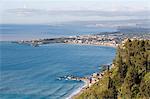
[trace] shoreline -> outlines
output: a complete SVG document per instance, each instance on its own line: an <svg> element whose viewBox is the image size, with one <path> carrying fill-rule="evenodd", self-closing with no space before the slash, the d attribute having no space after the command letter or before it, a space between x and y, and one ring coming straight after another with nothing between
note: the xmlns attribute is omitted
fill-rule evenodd
<svg viewBox="0 0 150 99"><path fill-rule="evenodd" d="M88 79L84 79L86 80L81 80L83 83L83 85L78 88L69 95L66 99L73 99L81 94L82 94L82 92L86 90L86 89L90 87L94 84L99 81L99 80L93 83L90 83ZM68 43L64 42L66 43L60 43L63 44L71 44L85 46L83 45L94 46L98 46L109 47L116 48L117 46L110 45L100 44L92 44L78 43L70 43L66 42ZM102 74L106 71L102 71L102 72L99 73ZM92 76L94 73L92 75L91 73L88 77ZM107 63L107 66L109 64L110 66L110 63ZM44 45L46 44L42 44L40 45ZM10 42L9 40L8 42ZM54 44L56 44L55 42ZM97 73L96 71L95 73ZM35 47L36 47L36 46L35 45ZM111 67L112 67L112 66L111 65Z"/></svg>
<svg viewBox="0 0 150 99"><path fill-rule="evenodd" d="M66 99L73 99L73 97L79 94L82 90L88 86L87 82L84 82L83 80L83 85L74 91L73 92L73 93L69 95Z"/></svg>
<svg viewBox="0 0 150 99"><path fill-rule="evenodd" d="M88 86L88 82L84 82L83 80L84 84L84 85L80 87L67 98L68 99L73 99L77 96L81 94Z"/></svg>
<svg viewBox="0 0 150 99"><path fill-rule="evenodd" d="M102 45L98 44L90 44L78 43L61 43L64 44L68 44L81 45L86 45L93 46L97 46L110 47L117 48L117 46L108 45L104 45L100 44Z"/></svg>
<svg viewBox="0 0 150 99"><path fill-rule="evenodd" d="M104 47L108 47L117 48L118 46L111 45L99 44L92 44L78 43L53 43L54 44L62 44L75 45L88 46L95 46L99 47L97 46ZM42 45L48 45L46 44L36 44L38 45L34 44L36 45L32 44L34 45L25 43L18 43L18 41L17 44L22 44L31 46L36 47L38 47ZM16 42L10 41L0 41L1 42L7 42L16 43ZM48 44L50 44L49 42ZM51 44L52 44L52 43L51 43Z"/></svg>
<svg viewBox="0 0 150 99"><path fill-rule="evenodd" d="M85 35L75 36L62 37L54 38L47 38L41 39L25 40L16 41L13 43L26 44L37 47L38 46L44 44L60 43L69 44L73 44L88 45L100 46L104 46L117 47L119 43L122 39L120 39L120 34L119 35L118 37L118 33L119 33L121 32L109 32L112 34L104 34L106 35L98 34Z"/></svg>
<svg viewBox="0 0 150 99"><path fill-rule="evenodd" d="M99 72L92 73L90 76L87 77L91 77L93 79L94 77L94 82L90 82L90 81L91 80L87 79L80 80L84 83L83 86L80 87L76 90L70 95L68 95L70 96L65 99L73 99L80 95L86 90L91 87L91 86L99 81L100 81L100 80L103 76L107 70L106 68L106 70ZM112 63L110 66L110 64L106 65L109 66L110 69L114 67L113 66ZM95 76L95 74L99 74L99 76Z"/></svg>

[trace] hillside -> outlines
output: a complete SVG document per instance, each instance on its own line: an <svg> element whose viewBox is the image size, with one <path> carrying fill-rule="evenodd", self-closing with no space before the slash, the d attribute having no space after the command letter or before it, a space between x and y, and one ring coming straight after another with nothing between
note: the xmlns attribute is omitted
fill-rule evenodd
<svg viewBox="0 0 150 99"><path fill-rule="evenodd" d="M82 92L79 96L75 97L77 99L132 99L146 99L150 98L150 40L132 40L132 41L128 39L119 46L117 50L116 56L113 62L114 66L110 70L105 72L104 76L96 83L91 87Z"/></svg>

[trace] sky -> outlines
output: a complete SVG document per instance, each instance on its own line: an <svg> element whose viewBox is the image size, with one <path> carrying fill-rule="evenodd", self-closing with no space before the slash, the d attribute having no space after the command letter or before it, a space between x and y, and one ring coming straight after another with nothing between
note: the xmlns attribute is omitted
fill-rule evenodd
<svg viewBox="0 0 150 99"><path fill-rule="evenodd" d="M133 19L140 18L142 19L149 18L150 4L150 0L0 0L0 24L40 24L57 23L75 21L85 21L108 20L112 20L121 19L119 20L128 19Z"/></svg>

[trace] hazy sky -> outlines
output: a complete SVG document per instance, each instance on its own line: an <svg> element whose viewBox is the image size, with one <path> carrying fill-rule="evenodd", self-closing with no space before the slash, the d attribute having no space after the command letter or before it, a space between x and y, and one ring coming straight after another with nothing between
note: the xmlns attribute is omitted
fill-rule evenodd
<svg viewBox="0 0 150 99"><path fill-rule="evenodd" d="M150 0L0 0L0 14L1 18L0 23L15 23L19 24L19 23L23 24L23 23L27 24L38 23L55 23L59 22L78 21L98 20L103 20L120 19L145 18L149 18L148 14L150 9Z"/></svg>

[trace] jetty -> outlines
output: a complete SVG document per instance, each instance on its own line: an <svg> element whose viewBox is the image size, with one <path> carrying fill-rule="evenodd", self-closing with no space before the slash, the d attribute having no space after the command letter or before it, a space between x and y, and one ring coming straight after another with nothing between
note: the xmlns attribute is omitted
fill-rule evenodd
<svg viewBox="0 0 150 99"><path fill-rule="evenodd" d="M69 75L57 78L59 80L70 80L81 81L85 83L86 84L85 88L87 88L94 84L100 80L104 74L104 72L99 72L97 73L97 72L90 75L91 76L83 77L79 77L71 75Z"/></svg>

